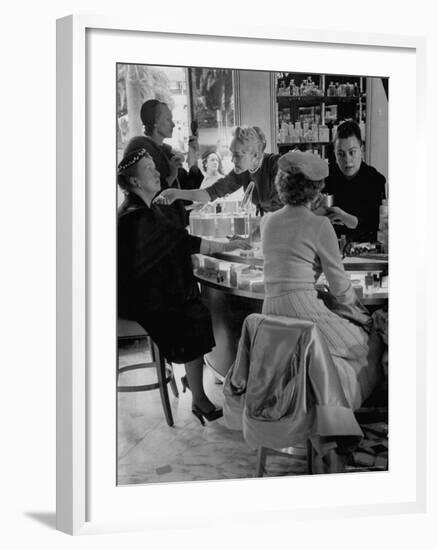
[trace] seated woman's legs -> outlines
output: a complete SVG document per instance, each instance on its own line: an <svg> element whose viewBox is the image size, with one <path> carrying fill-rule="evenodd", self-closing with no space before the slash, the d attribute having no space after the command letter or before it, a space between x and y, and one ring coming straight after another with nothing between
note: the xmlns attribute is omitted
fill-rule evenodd
<svg viewBox="0 0 437 550"><path fill-rule="evenodd" d="M203 357L200 357L185 364L186 378L185 384L191 389L193 395L192 410L193 413L202 425L205 425L205 419L209 422L216 420L223 416L223 409L215 406L208 398L205 393L203 385Z"/></svg>
<svg viewBox="0 0 437 550"><path fill-rule="evenodd" d="M203 384L203 357L199 357L189 362L185 363L185 369L189 387L192 393L193 399L193 404L197 405L200 409L206 413L208 413L215 409L215 405L209 400L205 392Z"/></svg>

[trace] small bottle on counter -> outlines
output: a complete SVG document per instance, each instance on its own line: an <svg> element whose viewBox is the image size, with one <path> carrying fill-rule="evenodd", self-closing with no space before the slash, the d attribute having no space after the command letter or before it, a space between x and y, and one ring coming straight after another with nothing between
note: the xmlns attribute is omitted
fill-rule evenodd
<svg viewBox="0 0 437 550"><path fill-rule="evenodd" d="M373 284L374 288L380 288L381 286L381 279L380 274L376 273L374 273L373 276Z"/></svg>
<svg viewBox="0 0 437 550"><path fill-rule="evenodd" d="M373 292L373 276L369 271L365 277L365 285L366 293L368 294L372 294Z"/></svg>
<svg viewBox="0 0 437 550"><path fill-rule="evenodd" d="M229 285L236 288L238 283L237 278L237 271L234 264L231 264L230 268L229 277Z"/></svg>

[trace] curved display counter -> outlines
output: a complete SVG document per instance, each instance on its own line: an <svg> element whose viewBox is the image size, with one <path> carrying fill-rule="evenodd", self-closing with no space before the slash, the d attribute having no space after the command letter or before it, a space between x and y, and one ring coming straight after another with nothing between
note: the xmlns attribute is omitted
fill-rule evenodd
<svg viewBox="0 0 437 550"><path fill-rule="evenodd" d="M201 287L202 296L207 303L211 313L216 347L204 357L206 362L220 377L224 377L235 359L242 323L248 314L261 312L264 298L262 257L241 257L238 252L217 254L211 257L198 254L193 257L195 267L194 274ZM362 303L371 310L386 305L388 300L388 261L383 258L369 258L351 257L344 260L345 269L350 273L356 291L363 288L360 284L367 273L380 273L379 283L374 287L369 287L369 292L359 295Z"/></svg>
<svg viewBox="0 0 437 550"><path fill-rule="evenodd" d="M227 294L233 296L244 298L261 302L264 300L264 293L262 292L241 289L237 287L233 287L223 282L218 282L213 278L205 276L202 272L197 269L194 272L196 278L200 284ZM376 291L372 294L367 294L360 298L361 302L366 306L371 307L378 306L382 306L386 304L388 300L388 294L387 290L383 288L384 289Z"/></svg>
<svg viewBox="0 0 437 550"><path fill-rule="evenodd" d="M381 271L385 274L388 274L388 262L387 255L383 254L368 254L370 255L352 256L348 256L343 259L343 264L346 271ZM232 252L218 253L214 255L215 258L234 263L240 263L258 266L264 266L264 260L259 250L255 248L252 255L243 252L245 251L237 250Z"/></svg>

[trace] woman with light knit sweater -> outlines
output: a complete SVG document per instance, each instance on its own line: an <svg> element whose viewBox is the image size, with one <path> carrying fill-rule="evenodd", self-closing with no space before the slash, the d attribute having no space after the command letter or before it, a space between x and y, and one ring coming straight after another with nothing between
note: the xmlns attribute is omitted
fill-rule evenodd
<svg viewBox="0 0 437 550"><path fill-rule="evenodd" d="M262 247L264 258L265 299L262 313L305 319L315 322L325 339L334 362L338 370L344 391L351 408L356 410L373 390L379 377L379 361L381 350L379 337L371 331L372 320L366 309L361 305L351 284L349 276L345 273L334 228L327 217L316 215L312 210L312 204L316 204L328 173L328 164L312 153L293 151L282 156L278 162L279 171L276 180L278 193L284 205L281 209L267 216L262 227ZM328 281L330 293L319 293L314 286L322 271Z"/></svg>

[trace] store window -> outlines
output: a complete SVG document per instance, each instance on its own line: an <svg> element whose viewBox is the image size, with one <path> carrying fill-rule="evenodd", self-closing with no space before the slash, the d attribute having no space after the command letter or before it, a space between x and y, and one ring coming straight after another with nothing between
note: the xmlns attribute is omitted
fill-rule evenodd
<svg viewBox="0 0 437 550"><path fill-rule="evenodd" d="M124 64L117 64L117 140L118 156L120 160L124 148L131 137L144 134L144 130L140 117L140 110L143 103L151 98L167 103L172 112L175 125L172 138L164 140L172 147L185 153L188 151L188 139L189 131L188 108L189 102L187 68Z"/></svg>
<svg viewBox="0 0 437 550"><path fill-rule="evenodd" d="M218 151L222 158L223 170L228 173L232 168L230 145L236 124L235 93L235 72L228 69L171 67L129 64L117 64L117 140L118 160L121 160L123 150L130 138L144 133L140 115L141 105L149 99L157 99L168 104L172 112L175 125L172 138L164 141L176 149L188 154L188 141L193 129L197 129L200 155L210 149Z"/></svg>
<svg viewBox="0 0 437 550"><path fill-rule="evenodd" d="M190 68L189 73L191 96L191 112L192 120L196 122L198 127L198 137L201 154L208 150L215 150L221 154L224 171L228 173L232 168L231 155L229 147L236 124L234 85L234 71L227 69L201 68Z"/></svg>

